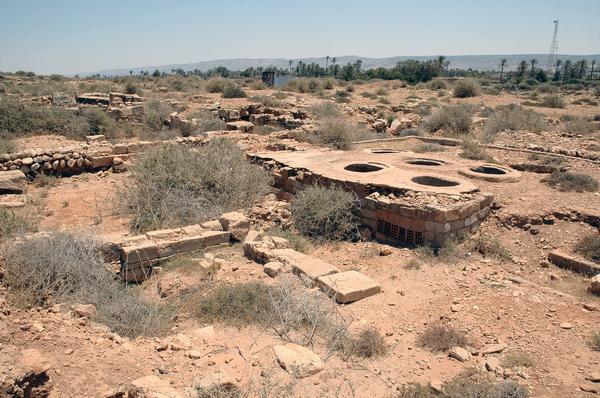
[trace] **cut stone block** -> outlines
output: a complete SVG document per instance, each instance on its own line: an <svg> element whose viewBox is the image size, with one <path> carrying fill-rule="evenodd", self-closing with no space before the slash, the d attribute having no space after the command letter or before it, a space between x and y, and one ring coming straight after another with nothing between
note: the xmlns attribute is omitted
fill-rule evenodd
<svg viewBox="0 0 600 398"><path fill-rule="evenodd" d="M246 121L232 121L234 122L229 122L225 125L227 130L238 130L244 132L252 132L254 128L254 124L252 122Z"/></svg>
<svg viewBox="0 0 600 398"><path fill-rule="evenodd" d="M381 288L380 284L364 275L356 271L349 271L318 277L317 282L321 290L333 297L340 303L346 303L353 302L371 296L380 292Z"/></svg>
<svg viewBox="0 0 600 398"><path fill-rule="evenodd" d="M263 270L267 275L271 277L275 277L281 273L283 266L280 262L270 262L265 264Z"/></svg>
<svg viewBox="0 0 600 398"><path fill-rule="evenodd" d="M319 356L312 351L300 345L290 343L283 345L278 345L274 346L274 351L280 366L293 376L296 378L302 378L310 376L320 372L325 367Z"/></svg>
<svg viewBox="0 0 600 398"><path fill-rule="evenodd" d="M128 246L121 248L121 259L123 263L128 264L149 262L149 261L157 259L159 257L158 252L158 246L154 243L150 241L141 241L141 242Z"/></svg>
<svg viewBox="0 0 600 398"><path fill-rule="evenodd" d="M0 194L19 194L24 193L26 185L26 176L22 171L18 170L11 170L7 171L0 171Z"/></svg>
<svg viewBox="0 0 600 398"><path fill-rule="evenodd" d="M233 239L237 241L242 241L248 232L250 228L250 219L243 214L238 212L230 212L222 214L220 218L219 216L219 221L221 224L224 231L230 232Z"/></svg>
<svg viewBox="0 0 600 398"><path fill-rule="evenodd" d="M213 231L223 231L223 229L221 223L217 220L211 220L213 221L208 221L204 223L201 224L202 228Z"/></svg>
<svg viewBox="0 0 600 398"><path fill-rule="evenodd" d="M593 276L594 275L600 274L600 265L590 261L574 257L568 254L562 252L558 250L554 250L548 254L548 260L553 263L558 267L568 269L572 271L584 274Z"/></svg>
<svg viewBox="0 0 600 398"><path fill-rule="evenodd" d="M328 263L311 256L298 252L292 249L272 249L273 258L292 267L292 272L297 275L305 275L312 280L316 280L319 277L339 272L338 268Z"/></svg>

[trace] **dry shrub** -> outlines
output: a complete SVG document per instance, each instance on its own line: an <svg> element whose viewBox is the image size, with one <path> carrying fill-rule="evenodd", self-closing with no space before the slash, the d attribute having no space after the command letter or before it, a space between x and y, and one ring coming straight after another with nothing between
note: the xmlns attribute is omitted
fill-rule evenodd
<svg viewBox="0 0 600 398"><path fill-rule="evenodd" d="M529 367L534 367L534 360L531 355L525 352L519 351L512 351L507 354L504 357L501 364L503 368Z"/></svg>
<svg viewBox="0 0 600 398"><path fill-rule="evenodd" d="M497 381L493 375L474 369L467 369L442 386L442 393L435 391L432 387L413 383L403 386L394 397L397 398L527 398L529 395L528 389L512 380L505 380Z"/></svg>
<svg viewBox="0 0 600 398"><path fill-rule="evenodd" d="M442 90L447 89L447 84L442 80L438 79L434 79L427 83L426 82L426 87L430 89L431 90Z"/></svg>
<svg viewBox="0 0 600 398"><path fill-rule="evenodd" d="M173 309L158 303L149 302L134 294L128 289L115 280L115 275L103 261L98 242L88 237L76 237L67 233L53 232L49 234L25 239L8 246L5 252L6 265L5 282L17 299L23 303L31 305L49 306L55 303L87 303L95 305L98 319L117 333L130 337L157 334L165 330L174 312Z"/></svg>
<svg viewBox="0 0 600 398"><path fill-rule="evenodd" d="M572 192L594 192L598 190L598 181L589 175L583 174L573 173L566 171L555 171L548 177L542 180L549 185L558 189L561 191Z"/></svg>
<svg viewBox="0 0 600 398"><path fill-rule="evenodd" d="M247 93L238 85L234 83L229 83L224 86L222 93L222 97L225 98L243 98L247 97Z"/></svg>
<svg viewBox="0 0 600 398"><path fill-rule="evenodd" d="M263 90L268 88L267 84L260 80L255 80L251 82L249 87L253 90Z"/></svg>
<svg viewBox="0 0 600 398"><path fill-rule="evenodd" d="M471 106L463 104L455 105L445 106L434 111L425 121L423 127L428 131L433 132L441 130L450 135L456 136L469 134L472 121L473 108Z"/></svg>
<svg viewBox="0 0 600 398"><path fill-rule="evenodd" d="M465 80L460 80L455 83L454 88L454 97L458 98L462 98L473 97L480 95L480 87L476 80L470 79L463 79Z"/></svg>
<svg viewBox="0 0 600 398"><path fill-rule="evenodd" d="M333 185L331 187L311 186L297 193L291 204L291 209L294 225L303 235L319 240L334 240L355 239L358 235L359 220L358 216L359 210L358 201L354 193L347 191L340 187Z"/></svg>
<svg viewBox="0 0 600 398"><path fill-rule="evenodd" d="M413 150L416 153L439 152L442 152L447 150L446 146L434 143L420 143L420 144L416 146Z"/></svg>
<svg viewBox="0 0 600 398"><path fill-rule="evenodd" d="M318 119L334 118L341 117L342 113L338 105L330 101L325 101L311 106L307 108L308 112L313 116Z"/></svg>
<svg viewBox="0 0 600 398"><path fill-rule="evenodd" d="M486 234L480 234L470 239L466 244L468 250L477 252L486 257L495 257L499 259L510 259L510 253L507 248L503 246L497 238Z"/></svg>
<svg viewBox="0 0 600 398"><path fill-rule="evenodd" d="M310 246L310 241L304 236L296 232L289 228L286 229L282 228L276 228L268 231L270 236L276 236L281 237L289 241L290 247L296 251L303 253L307 252Z"/></svg>
<svg viewBox="0 0 600 398"><path fill-rule="evenodd" d="M287 81L283 86L283 90L301 93L322 93L323 88L319 79L311 78L300 78Z"/></svg>
<svg viewBox="0 0 600 398"><path fill-rule="evenodd" d="M529 396L527 388L511 380L496 381L493 375L474 369L469 369L464 371L443 386L444 393L443 398L465 398L469 397L484 398L525 398Z"/></svg>
<svg viewBox="0 0 600 398"><path fill-rule="evenodd" d="M547 95L542 98L540 105L544 107L555 108L563 108L565 107L565 103L563 99L558 95Z"/></svg>
<svg viewBox="0 0 600 398"><path fill-rule="evenodd" d="M524 108L516 104L510 104L496 107L495 112L485 124L484 131L487 139L491 140L496 133L509 130L518 131L523 130L533 132L537 132L545 130L549 127L541 115L533 110Z"/></svg>
<svg viewBox="0 0 600 398"><path fill-rule="evenodd" d="M232 83L229 80L221 78L212 78L207 82L206 87L206 91L210 93L221 93L223 92L226 85Z"/></svg>
<svg viewBox="0 0 600 398"><path fill-rule="evenodd" d="M162 102L158 100L152 100L145 103L144 106L145 110L143 120L145 126L150 129L155 130L160 130L167 126L170 120L170 115L173 111L173 109L169 104Z"/></svg>
<svg viewBox="0 0 600 398"><path fill-rule="evenodd" d="M589 337L588 344L591 349L595 351L600 351L600 330L596 332L595 332Z"/></svg>
<svg viewBox="0 0 600 398"><path fill-rule="evenodd" d="M225 122L211 112L206 110L202 110L191 114L188 119L196 121L194 133L202 133L210 131L216 131L225 129Z"/></svg>
<svg viewBox="0 0 600 398"><path fill-rule="evenodd" d="M440 244L421 245L417 247L415 251L420 257L427 257L441 263L455 263L462 255L458 242L452 238Z"/></svg>
<svg viewBox="0 0 600 398"><path fill-rule="evenodd" d="M10 237L28 232L34 231L36 228L36 221L31 217L26 217L18 215L13 211L5 208L0 208L0 241L4 240Z"/></svg>
<svg viewBox="0 0 600 398"><path fill-rule="evenodd" d="M248 207L257 199L268 192L271 178L261 167L248 163L243 152L230 140L214 139L202 147L194 148L181 144L164 145L143 154L131 169L131 180L119 190L121 206L133 216L131 227L134 231L141 231L199 223L215 217L224 212Z"/></svg>
<svg viewBox="0 0 600 398"><path fill-rule="evenodd" d="M285 106L285 104L272 96L265 95L261 95L259 96L255 96L251 97L251 100L262 104L268 107L276 107L281 108Z"/></svg>
<svg viewBox="0 0 600 398"><path fill-rule="evenodd" d="M418 340L419 345L428 349L433 352L443 352L447 351L451 348L456 346L463 347L470 344L470 340L468 336L465 332L450 325L438 322L428 326L420 336Z"/></svg>
<svg viewBox="0 0 600 398"><path fill-rule="evenodd" d="M304 345L312 344L315 338L323 338L332 352L342 348L342 340L346 338L346 323L338 312L332 299L320 291L309 291L301 285L298 278L294 276L285 275L279 278L280 284L272 287L259 282L219 285L198 299L195 305L194 312L199 319L205 322L213 322L217 321L236 326L255 325L270 329L286 341Z"/></svg>
<svg viewBox="0 0 600 398"><path fill-rule="evenodd" d="M227 388L221 385L217 384L213 384L206 387L196 387L196 398L240 398L248 396L242 393L238 386L232 386L231 388Z"/></svg>
<svg viewBox="0 0 600 398"><path fill-rule="evenodd" d="M350 149L352 140L351 136L355 127L352 123L345 119L340 117L341 118L328 118L323 120L319 123L316 140L322 145L328 146L334 149L342 150L346 150Z"/></svg>
<svg viewBox="0 0 600 398"><path fill-rule="evenodd" d="M387 347L385 343L384 337L380 334L378 330L372 327L361 329L357 336L349 336L342 340L342 350L345 355L363 358L372 358L385 355L387 351Z"/></svg>
<svg viewBox="0 0 600 398"><path fill-rule="evenodd" d="M581 254L583 257L592 261L600 263L600 235L597 233L588 235L583 238L576 244L575 248L575 252Z"/></svg>
<svg viewBox="0 0 600 398"><path fill-rule="evenodd" d="M13 152L16 149L15 146L8 135L9 134L1 134L0 132L0 154L9 153Z"/></svg>
<svg viewBox="0 0 600 398"><path fill-rule="evenodd" d="M581 117L575 117L565 123L565 129L568 133L575 134L587 135L592 133L598 129L589 119Z"/></svg>
<svg viewBox="0 0 600 398"><path fill-rule="evenodd" d="M474 140L464 139L461 144L462 152L458 155L466 159L475 160L492 161L492 158L479 143L478 141Z"/></svg>

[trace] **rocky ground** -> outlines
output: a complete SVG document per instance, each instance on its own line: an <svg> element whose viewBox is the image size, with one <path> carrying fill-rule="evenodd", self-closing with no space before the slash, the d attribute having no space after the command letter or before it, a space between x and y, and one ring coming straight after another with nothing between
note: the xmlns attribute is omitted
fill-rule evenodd
<svg viewBox="0 0 600 398"><path fill-rule="evenodd" d="M600 332L600 297L587 293L588 278L557 267L547 261L548 253L556 248L571 253L576 242L584 235L598 233L600 192L561 192L541 182L545 175L524 171L518 183L475 182L483 191L495 194L495 209L480 227L479 235L494 236L509 253L504 256L485 256L473 250L448 259L429 256L411 248L394 247L376 242L307 243L305 253L338 267L340 271L356 270L381 284L381 293L336 308L354 331L370 325L382 334L388 352L375 358L357 359L330 352L322 340L305 350L284 342L271 330L253 326L236 327L226 324L200 324L190 313L187 302L166 335L131 339L116 334L95 320L93 307L64 304L26 309L14 302L5 286L0 287L0 387L18 390L33 386L33 396L22 393L13 396L56 397L123 397L132 385L155 397L195 397L194 385L235 385L252 396L392 397L407 382L431 383L436 388L468 368L479 367L499 380L508 379L527 386L533 397L589 397L600 392L600 353L589 348L590 335ZM48 184L30 183L18 212L39 217L39 229L93 234L104 240L130 236L128 218L115 210L116 187L128 182L129 172L117 174L103 172L60 178ZM203 254L219 266L210 283L260 281L273 285L280 279L266 276L261 265L245 257L240 242L226 247L213 248ZM495 144L525 149L531 144L598 151L598 134L583 137L567 136L558 131L539 134L500 133ZM183 289L206 282L201 270L191 264L165 268L141 287L149 297L172 296ZM472 345L446 353L433 353L418 343L423 331L441 321L467 331ZM311 145L276 133L260 135L235 132L229 134L246 150L262 151L282 142L302 148ZM254 230L289 221L289 216L273 197L248 213ZM377 101L358 94L387 84L381 82L356 86L348 117L369 124L369 115L358 110L360 106L379 107ZM218 102L233 108L249 104L247 99L224 100L211 93L189 99L190 107L183 114ZM488 153L501 165L532 162L528 153L489 148ZM448 100L488 106L523 101L513 94ZM600 177L600 165L592 160L571 158L564 163L572 171ZM438 95L433 91L388 87L391 103L403 103L411 94L426 98ZM19 149L43 146L67 145L65 139L49 136L41 138L31 137L17 141ZM598 107L569 105L566 110L539 110L551 118L567 113L590 116L599 113ZM290 107L304 107L319 100L308 94L296 94L289 99ZM409 140L385 145L400 150L413 150L418 143ZM449 146L443 155L458 158L461 149ZM527 356L526 366L510 362L515 355ZM303 371L302 378L290 368L292 361ZM272 90L260 90L250 94L270 95ZM420 155L435 158L434 152Z"/></svg>

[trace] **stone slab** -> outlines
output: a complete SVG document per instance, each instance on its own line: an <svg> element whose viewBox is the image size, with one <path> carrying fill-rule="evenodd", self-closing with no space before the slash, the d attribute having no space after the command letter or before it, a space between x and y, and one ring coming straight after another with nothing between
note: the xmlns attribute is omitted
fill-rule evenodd
<svg viewBox="0 0 600 398"><path fill-rule="evenodd" d="M356 271L353 270L322 276L317 279L317 285L326 293L335 298L338 303L350 303L376 294L381 291L381 285L368 277Z"/></svg>
<svg viewBox="0 0 600 398"><path fill-rule="evenodd" d="M310 376L320 372L324 367L323 362L317 354L310 350L302 346L291 343L283 345L277 345L273 347L278 362L282 368L296 378L302 378Z"/></svg>
<svg viewBox="0 0 600 398"><path fill-rule="evenodd" d="M600 274L600 265L590 261L574 257L559 250L555 250L548 254L548 260L557 266L563 268L571 270L575 272L593 276L599 274Z"/></svg>
<svg viewBox="0 0 600 398"><path fill-rule="evenodd" d="M126 264L133 263L142 263L157 259L158 257L158 246L154 243L148 240L146 241L142 241L129 246L121 247L121 258L122 262Z"/></svg>
<svg viewBox="0 0 600 398"><path fill-rule="evenodd" d="M304 275L314 281L319 277L339 272L338 268L326 262L316 258L296 251L292 249L273 249L271 252L274 258L283 263L292 266L292 272L297 275Z"/></svg>
<svg viewBox="0 0 600 398"><path fill-rule="evenodd" d="M7 171L0 171L0 194L20 194L24 193L26 185L26 177L24 173L19 170L11 170Z"/></svg>

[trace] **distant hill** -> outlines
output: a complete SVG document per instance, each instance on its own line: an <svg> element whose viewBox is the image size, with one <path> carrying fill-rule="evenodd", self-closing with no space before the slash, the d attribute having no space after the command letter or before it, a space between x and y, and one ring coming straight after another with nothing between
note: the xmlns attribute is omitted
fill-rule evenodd
<svg viewBox="0 0 600 398"><path fill-rule="evenodd" d="M174 69L182 69L186 71L197 69L203 71L222 66L234 71L243 70L249 67L261 67L275 66L281 68L289 68L289 59L277 58L259 58L255 59L224 59L191 63L136 67L104 70L97 72L80 74L85 76L97 73L107 76L117 76L128 75L132 70L135 75L142 71L152 72L156 70L163 72L170 72ZM447 56L446 58L450 63L450 68L471 69L483 71L498 70L501 59L507 59L507 70L514 70L521 60L537 59L539 67L545 67L547 62L547 54L517 54L515 55L471 55ZM397 62L412 59L424 61L437 58L437 56L399 56L380 58L371 58L351 55L337 57L336 64L341 65L354 62L358 59L362 60L363 69L382 67L388 68L395 66ZM600 64L600 54L586 55L573 55L561 54L556 57L562 61L569 59L574 62L583 59L590 61L595 59L597 64ZM316 57L312 58L300 58L292 60L294 65L299 61L307 63L316 63L324 66L326 62L326 57Z"/></svg>

